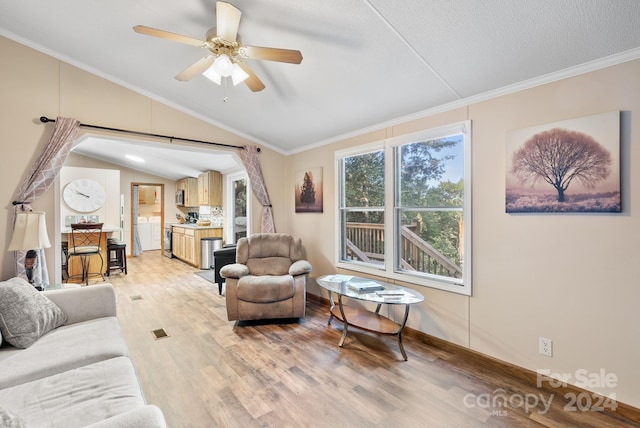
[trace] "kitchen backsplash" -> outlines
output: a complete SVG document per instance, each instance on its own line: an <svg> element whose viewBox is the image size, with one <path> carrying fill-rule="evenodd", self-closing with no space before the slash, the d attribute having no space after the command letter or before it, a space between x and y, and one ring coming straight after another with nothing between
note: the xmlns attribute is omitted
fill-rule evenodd
<svg viewBox="0 0 640 428"><path fill-rule="evenodd" d="M224 218L223 215L223 211L222 207L200 206L199 209L199 220L211 220L212 226L222 226Z"/></svg>

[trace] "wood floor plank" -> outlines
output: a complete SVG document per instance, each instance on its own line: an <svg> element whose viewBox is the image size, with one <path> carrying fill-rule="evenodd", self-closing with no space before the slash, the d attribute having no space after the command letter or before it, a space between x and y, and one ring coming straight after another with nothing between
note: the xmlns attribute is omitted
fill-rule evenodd
<svg viewBox="0 0 640 428"><path fill-rule="evenodd" d="M114 274L108 279L116 287L118 313L146 399L162 408L170 428L335 427L557 427L573 426L596 427L640 427L637 423L597 412L567 412L562 394L554 398L549 412L542 413L542 404L528 410L520 406L484 406L481 397L495 397L497 391L523 396L527 394L550 394L510 375L469 361L464 357L405 335L403 341L409 360L403 361L395 338L351 329L343 348L338 347L343 323L335 321L328 326L329 307L311 298L307 304L307 316L298 322L229 322L226 318L225 297L218 294L218 287L195 273L199 271L177 260L163 257L158 250L128 259L128 275ZM150 332L163 328L170 336L157 340Z"/></svg>

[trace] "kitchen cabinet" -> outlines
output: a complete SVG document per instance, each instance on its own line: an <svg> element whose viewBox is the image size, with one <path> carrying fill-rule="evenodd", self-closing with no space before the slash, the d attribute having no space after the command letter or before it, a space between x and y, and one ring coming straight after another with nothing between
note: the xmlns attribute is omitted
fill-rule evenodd
<svg viewBox="0 0 640 428"><path fill-rule="evenodd" d="M184 260L188 263L192 264L197 266L199 264L196 261L195 233L195 231L190 229L186 229L185 232Z"/></svg>
<svg viewBox="0 0 640 428"><path fill-rule="evenodd" d="M184 261L188 261L187 254L186 243L185 228L181 227L173 227L172 240L172 249L174 256ZM189 255L193 258L193 250L189 250Z"/></svg>
<svg viewBox="0 0 640 428"><path fill-rule="evenodd" d="M184 190L184 206L189 207L195 207L199 205L198 200L198 179L196 178L187 177L180 180L176 181L176 191Z"/></svg>
<svg viewBox="0 0 640 428"><path fill-rule="evenodd" d="M157 195L157 191L155 186L151 186L139 185L138 188L138 203L144 205L153 205L158 202Z"/></svg>
<svg viewBox="0 0 640 428"><path fill-rule="evenodd" d="M202 238L213 237L217 237L222 238L222 228L203 227L191 226L172 226L172 251L174 256L187 263L199 268L201 257L200 250Z"/></svg>
<svg viewBox="0 0 640 428"><path fill-rule="evenodd" d="M184 228L172 227L172 252L174 256L181 259L185 259L185 241Z"/></svg>
<svg viewBox="0 0 640 428"><path fill-rule="evenodd" d="M176 257L190 264L195 265L196 261L195 254L195 230L190 228L178 227L173 227L173 252Z"/></svg>
<svg viewBox="0 0 640 428"><path fill-rule="evenodd" d="M217 171L208 171L199 175L197 180L198 194L198 205L213 206L217 207L222 206L222 174Z"/></svg>

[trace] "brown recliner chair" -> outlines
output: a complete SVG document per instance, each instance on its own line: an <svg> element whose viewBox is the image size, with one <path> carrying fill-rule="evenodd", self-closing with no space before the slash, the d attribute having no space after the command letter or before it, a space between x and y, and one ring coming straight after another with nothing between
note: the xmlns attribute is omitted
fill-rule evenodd
<svg viewBox="0 0 640 428"><path fill-rule="evenodd" d="M309 262L304 260L302 241L287 234L273 233L252 235L238 240L236 251L236 263L224 266L219 273L226 279L226 306L229 320L244 320L298 318L305 316L306 296L306 277L312 268Z"/></svg>

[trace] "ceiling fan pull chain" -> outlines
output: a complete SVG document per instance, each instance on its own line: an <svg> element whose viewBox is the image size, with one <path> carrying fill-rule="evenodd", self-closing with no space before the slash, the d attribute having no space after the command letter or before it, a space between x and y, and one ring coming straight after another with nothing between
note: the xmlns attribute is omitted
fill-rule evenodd
<svg viewBox="0 0 640 428"><path fill-rule="evenodd" d="M229 77L223 76L222 79L223 80L224 96L222 100L222 101L226 103L228 101L227 90L227 84Z"/></svg>

